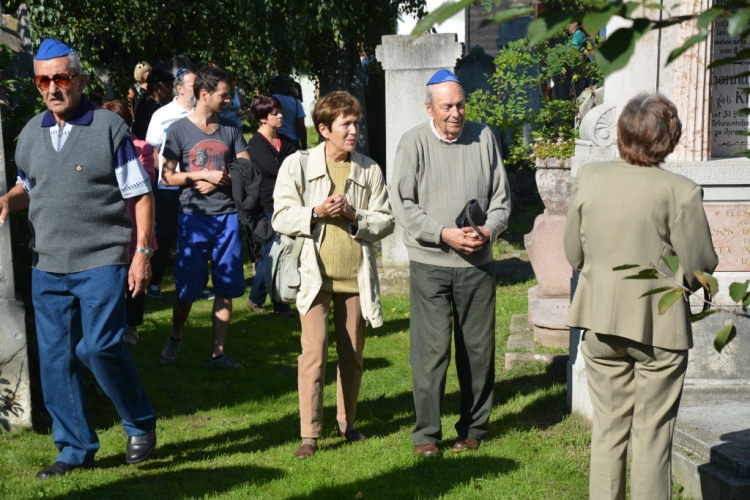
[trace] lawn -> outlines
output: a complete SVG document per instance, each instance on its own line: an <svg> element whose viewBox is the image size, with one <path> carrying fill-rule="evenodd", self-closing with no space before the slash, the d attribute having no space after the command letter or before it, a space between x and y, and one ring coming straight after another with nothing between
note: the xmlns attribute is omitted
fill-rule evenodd
<svg viewBox="0 0 750 500"><path fill-rule="evenodd" d="M299 353L299 319L252 313L244 307L244 298L237 299L226 352L247 368L234 372L220 372L207 367L210 345L210 301L197 302L188 323L178 362L166 367L159 364L158 354L170 330L172 286L165 282L163 299L147 299L147 314L139 345L130 349L159 418L157 425L158 446L152 459L138 466L124 465L125 436L113 407L91 376L87 380L87 416L99 433L101 444L95 467L43 482L34 478L37 471L51 464L57 454L50 435L50 420L36 394L33 430L0 435L0 499L60 498L127 499L195 498L326 499L579 499L587 497L589 431L583 424L565 413L565 373L539 364L503 371L503 358L511 315L527 312L527 290L534 284L519 237L497 245L496 254L505 264L497 288L497 324L495 401L488 435L477 452L451 453L459 402L458 384L453 367L449 370L443 413L444 440L440 459L413 458L410 433L414 420L409 359L409 297L383 296L385 325L377 330L368 327L365 354L365 372L358 409L357 426L369 439L364 443L347 443L337 436L335 420L335 345L331 345L325 397L325 433L316 456L302 462L292 457L300 442L296 385L296 358ZM509 228L509 235L526 233L534 214L516 211L519 228ZM36 349L30 335L30 350Z"/></svg>
<svg viewBox="0 0 750 500"><path fill-rule="evenodd" d="M335 432L335 349L333 345L328 366L325 411L326 432L317 455L302 462L291 457L299 443L296 384L296 357L299 351L299 320L250 313L238 298L227 349L247 369L222 373L207 366L210 342L209 301L196 304L178 362L165 368L158 363L158 353L169 331L171 294L167 286L164 299L148 299L148 313L139 345L131 349L159 418L157 428L159 444L152 460L138 466L124 465L125 436L112 406L93 381L89 379L88 417L98 430L102 445L94 468L46 481L35 480L35 472L53 462L56 453L51 440L48 417L36 408L35 430L0 436L0 498L329 498L334 499L461 498L578 499L587 496L588 430L575 419L565 416L565 375L537 364L508 372L502 371L504 346L511 314L526 312L526 291L534 282L499 282L497 298L497 371L495 401L489 434L477 452L458 454L450 452L458 406L457 380L451 367L444 406L444 455L436 460L412 457L410 431L414 421L408 353L409 336L408 297L384 297L385 326L369 330L365 352L365 373L358 411L358 428L370 438L364 443L347 444Z"/></svg>

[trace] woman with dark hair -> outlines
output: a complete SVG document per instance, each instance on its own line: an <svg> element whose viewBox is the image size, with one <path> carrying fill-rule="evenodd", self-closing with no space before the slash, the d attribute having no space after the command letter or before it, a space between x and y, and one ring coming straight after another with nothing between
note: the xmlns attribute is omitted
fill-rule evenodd
<svg viewBox="0 0 750 500"><path fill-rule="evenodd" d="M302 459L312 456L317 451L317 439L322 435L323 393L328 352L328 317L333 302L333 318L337 355L337 428L339 435L349 441L365 441L365 436L354 427L357 401L363 373L363 353L366 321L376 328L383 325L374 243L392 232L395 224L380 167L371 159L355 151L359 129L360 103L348 92L335 92L317 100L312 118L324 142L308 152L299 152L287 158L281 167L274 192L273 228L281 233L303 239L300 261L301 283L296 302L300 314L302 352L298 359L298 385L302 444L293 456Z"/></svg>
<svg viewBox="0 0 750 500"><path fill-rule="evenodd" d="M662 257L677 256L681 265L674 278L694 290L700 286L693 271L713 272L718 263L702 202L703 189L689 179L661 168L661 164L674 149L681 135L681 124L674 104L663 96L642 94L625 104L617 125L618 147L622 160L587 164L580 169L574 183L566 224L564 244L567 260L580 275L567 320L569 327L584 329L580 350L585 361L590 395L594 410L590 465L590 499L624 499L628 441L632 444L631 499L665 500L671 498L671 451L674 428L688 362L688 350L693 346L688 299L679 300L663 314L659 314L659 294L643 296L662 284L655 280L626 280L627 273L612 270L624 264L655 265L669 274Z"/></svg>
<svg viewBox="0 0 750 500"><path fill-rule="evenodd" d="M126 296L126 330L122 337L122 342L132 345L136 345L139 339L137 327L143 324L145 292L134 298L127 291ZM152 184L155 182L156 176L154 165L154 149L150 144L137 138L131 132L131 137L135 146L137 154ZM133 122L132 116L127 106L119 100L113 100L103 104L102 107L118 115L131 127ZM129 256L132 261L135 252L137 232L135 212L135 205L133 200L129 200L129 209L133 224L129 249ZM151 249L157 249L155 237L151 243Z"/></svg>
<svg viewBox="0 0 750 500"><path fill-rule="evenodd" d="M261 95L255 98L250 111L252 116L261 126L248 142L248 152L254 164L260 169L262 179L260 187L260 205L270 221L273 214L273 193L280 166L287 157L298 149L297 143L286 136L277 132L283 123L280 101L275 96ZM265 276L269 253L273 243L273 238L263 248L262 257L255 265L255 272L251 291L246 302L247 307L257 313L265 312L264 305L267 293ZM281 316L290 317L295 315L288 305L273 301L273 311Z"/></svg>

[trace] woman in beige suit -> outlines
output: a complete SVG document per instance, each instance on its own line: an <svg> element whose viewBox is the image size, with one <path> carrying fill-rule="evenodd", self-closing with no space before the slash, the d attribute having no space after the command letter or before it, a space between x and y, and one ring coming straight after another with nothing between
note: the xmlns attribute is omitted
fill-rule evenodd
<svg viewBox="0 0 750 500"><path fill-rule="evenodd" d="M365 322L377 328L383 324L374 243L392 233L395 225L380 167L371 159L355 151L359 128L360 104L350 93L339 91L320 98L313 112L313 121L324 142L307 152L298 152L288 157L280 168L274 191L273 229L280 233L305 238L300 255L301 282L296 302L301 319L301 354L298 359L298 383L302 443L293 456L300 459L308 458L318 450L317 441L323 433L323 394L328 353L328 322L332 303L337 355L337 410L338 434L349 441L364 441L366 437L354 427L357 401L363 374L363 351L365 340Z"/></svg>
<svg viewBox="0 0 750 500"><path fill-rule="evenodd" d="M574 269L580 272L579 281L567 320L569 326L585 330L581 350L585 360L594 415L590 464L590 499L624 499L628 440L632 438L631 499L668 500L671 495L671 444L692 339L687 298L679 301L663 315L658 314L659 294L640 298L642 294L665 283L655 280L623 280L632 272L612 270L623 264L655 265L668 272L661 256L678 256L681 266L676 278L693 289L699 288L692 271L713 272L718 263L702 203L702 188L686 178L658 167L674 149L681 135L681 125L674 104L662 95L643 95L628 101L617 123L618 147L622 160L588 164L580 170L574 184L567 219L564 244L567 258Z"/></svg>

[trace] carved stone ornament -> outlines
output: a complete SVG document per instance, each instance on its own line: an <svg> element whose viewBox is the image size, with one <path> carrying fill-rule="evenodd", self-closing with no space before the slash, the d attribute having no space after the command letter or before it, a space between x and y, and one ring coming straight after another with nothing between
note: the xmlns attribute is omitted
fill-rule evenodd
<svg viewBox="0 0 750 500"><path fill-rule="evenodd" d="M602 147L609 147L615 144L616 140L616 129L617 115L616 106L612 105L598 105L589 110L583 118L580 127L580 135L581 139L590 140L595 146Z"/></svg>

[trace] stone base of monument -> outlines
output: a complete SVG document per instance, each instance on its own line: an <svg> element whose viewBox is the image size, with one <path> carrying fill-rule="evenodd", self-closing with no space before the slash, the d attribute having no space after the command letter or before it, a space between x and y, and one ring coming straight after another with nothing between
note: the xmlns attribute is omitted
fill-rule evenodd
<svg viewBox="0 0 750 500"><path fill-rule="evenodd" d="M569 295L550 295L543 293L542 286L538 285L528 291L528 327L533 330L534 340L543 346L552 347L569 348L569 330L565 323L566 317L569 309L570 299Z"/></svg>
<svg viewBox="0 0 750 500"><path fill-rule="evenodd" d="M695 385L687 384L684 390L676 424L672 454L673 460L673 473L675 481L683 486L682 498L713 500L729 500L750 498L750 404L750 385Z"/></svg>
<svg viewBox="0 0 750 500"><path fill-rule="evenodd" d="M537 352L537 345L534 339L534 332L529 328L527 315L514 315L511 317L510 330L510 334L506 346L506 350L504 363L504 367L507 371L515 366L531 362L538 362L557 367L563 367L567 364L568 358L568 354L544 353Z"/></svg>
<svg viewBox="0 0 750 500"><path fill-rule="evenodd" d="M524 236L524 245L540 287L545 295L570 295L570 278L572 270L566 259L563 246L566 215L551 215L546 208L544 213L536 217L532 231Z"/></svg>
<svg viewBox="0 0 750 500"><path fill-rule="evenodd" d="M387 294L409 294L410 278L410 274L408 265L404 266L378 266L378 273L381 291L381 296Z"/></svg>
<svg viewBox="0 0 750 500"><path fill-rule="evenodd" d="M32 427L31 408L31 391L29 375L23 304L19 301L0 299L0 355L0 432Z"/></svg>

